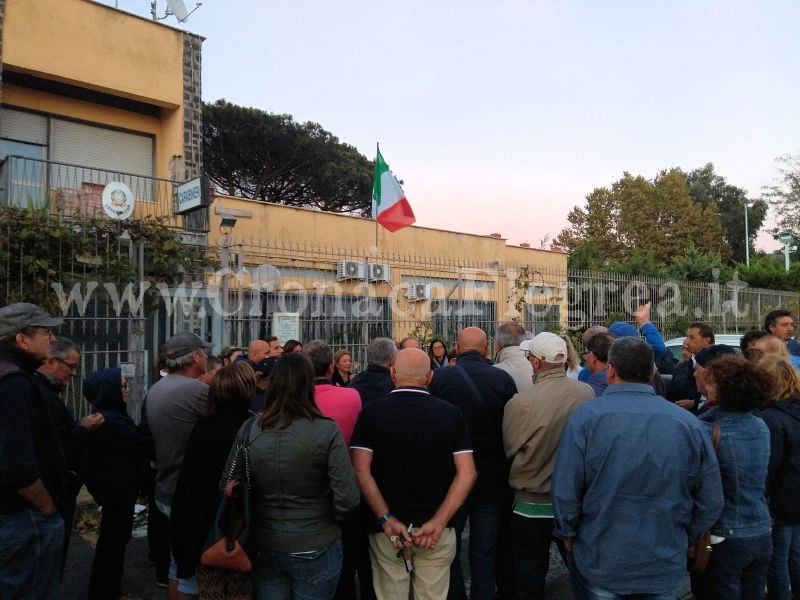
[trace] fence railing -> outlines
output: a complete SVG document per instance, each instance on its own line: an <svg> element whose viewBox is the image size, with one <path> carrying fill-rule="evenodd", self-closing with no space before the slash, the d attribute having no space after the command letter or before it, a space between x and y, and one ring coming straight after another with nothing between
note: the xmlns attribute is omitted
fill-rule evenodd
<svg viewBox="0 0 800 600"><path fill-rule="evenodd" d="M800 311L799 293L750 288L741 281L711 283L664 280L590 271L570 271L535 265L503 265L493 261L464 263L435 256L391 254L307 243L286 243L264 240L230 243L207 250L217 271L185 273L184 284L160 288L155 302L146 303L141 311L132 311L129 303L121 302L122 290L105 281L96 281L96 261L128 260L140 253L123 243L112 245L99 233L92 249L79 252L68 245L58 248L59 264L45 265L38 276L21 267L42 254L28 238L16 236L13 253L0 243L0 298L6 303L33 298L39 293L55 294L59 284L65 283L59 301L51 304L51 310L61 309L66 323L57 332L81 344L82 358L79 375L68 388L67 401L80 417L88 410L81 393L81 378L93 370L127 364L136 366L129 406L135 416L152 373L160 345L176 331L193 330L219 349L227 345L245 345L251 340L281 333L280 327L296 318L295 336L302 342L321 337L334 348L347 347L352 353L356 370L366 368L365 348L373 337L384 336L398 340L410 334L423 343L440 336L451 349L460 329L471 325L483 328L492 342L499 324L516 319L532 332L563 329L580 331L592 325L634 320L636 306L646 300L652 301L651 318L666 338L682 336L690 322L706 321L718 332L742 332L762 325L764 314L777 307ZM0 232L8 242L19 232L7 225ZM57 171L48 163L48 182ZM3 166L13 171L13 161ZM9 171L3 172L6 187Z"/></svg>
<svg viewBox="0 0 800 600"><path fill-rule="evenodd" d="M103 206L103 191L107 185L114 182L124 184L130 190L134 204L132 218L144 218L149 217L163 219L167 225L194 231L208 231L208 210L198 210L186 216L175 215L176 189L180 182L128 173L91 168L65 163L35 159L18 156L8 156L0 167L0 204L25 208L44 208L54 214L87 218L108 218Z"/></svg>

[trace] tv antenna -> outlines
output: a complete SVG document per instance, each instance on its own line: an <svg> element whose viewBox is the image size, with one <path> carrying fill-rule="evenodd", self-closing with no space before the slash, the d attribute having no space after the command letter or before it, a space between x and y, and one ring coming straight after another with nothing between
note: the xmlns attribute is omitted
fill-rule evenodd
<svg viewBox="0 0 800 600"><path fill-rule="evenodd" d="M197 10L202 4L202 2L197 2L194 8L190 11L188 11L183 0L166 0L167 6L162 17L158 17L157 0L152 0L151 5L151 13L153 20L161 20L165 19L171 15L175 16L178 21L182 23L186 22L189 16Z"/></svg>

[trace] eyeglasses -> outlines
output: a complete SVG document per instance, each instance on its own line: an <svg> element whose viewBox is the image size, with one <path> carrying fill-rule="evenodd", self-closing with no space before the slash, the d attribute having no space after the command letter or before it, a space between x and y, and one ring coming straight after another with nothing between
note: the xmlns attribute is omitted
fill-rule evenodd
<svg viewBox="0 0 800 600"><path fill-rule="evenodd" d="M64 360L60 358L53 356L52 358L61 363L68 368L73 372L77 372L77 370L79 366L79 364L75 364L67 362Z"/></svg>

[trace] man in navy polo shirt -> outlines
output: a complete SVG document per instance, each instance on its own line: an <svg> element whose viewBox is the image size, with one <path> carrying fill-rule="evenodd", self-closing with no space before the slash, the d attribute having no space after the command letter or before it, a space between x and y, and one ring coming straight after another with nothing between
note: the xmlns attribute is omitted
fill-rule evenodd
<svg viewBox="0 0 800 600"><path fill-rule="evenodd" d="M456 553L456 534L449 521L465 500L477 477L467 426L460 411L451 404L433 397L425 389L431 378L429 356L419 349L400 350L390 372L397 388L384 398L366 404L358 419L351 441L353 464L362 494L377 520L369 541L375 591L378 598L407 599L412 582L414 597L418 600L445 598L449 585L450 564Z"/></svg>

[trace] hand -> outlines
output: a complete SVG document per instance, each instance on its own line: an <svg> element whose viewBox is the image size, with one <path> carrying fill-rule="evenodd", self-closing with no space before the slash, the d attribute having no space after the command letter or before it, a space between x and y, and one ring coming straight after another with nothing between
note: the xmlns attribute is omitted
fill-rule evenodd
<svg viewBox="0 0 800 600"><path fill-rule="evenodd" d="M435 549L438 543L440 537L446 525L432 520L430 520L414 531L413 537L415 545L421 548L430 549Z"/></svg>
<svg viewBox="0 0 800 600"><path fill-rule="evenodd" d="M694 400L688 399L683 399L675 402L675 404L683 408L688 410L692 410L694 408L695 404Z"/></svg>
<svg viewBox="0 0 800 600"><path fill-rule="evenodd" d="M100 413L93 413L83 418L80 422L79 425L88 431L92 431L98 428L102 424L104 423L104 416Z"/></svg>
<svg viewBox="0 0 800 600"><path fill-rule="evenodd" d="M635 313L635 319L636 325L640 327L644 324L650 322L650 318L651 302L647 301L646 303L640 305L637 309Z"/></svg>
<svg viewBox="0 0 800 600"><path fill-rule="evenodd" d="M568 552L572 552L573 542L573 538L563 538L563 543L565 548Z"/></svg>
<svg viewBox="0 0 800 600"><path fill-rule="evenodd" d="M413 538L409 533L406 525L393 516L389 520L383 523L382 527L385 534L387 536L394 547L399 549L413 542Z"/></svg>

